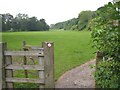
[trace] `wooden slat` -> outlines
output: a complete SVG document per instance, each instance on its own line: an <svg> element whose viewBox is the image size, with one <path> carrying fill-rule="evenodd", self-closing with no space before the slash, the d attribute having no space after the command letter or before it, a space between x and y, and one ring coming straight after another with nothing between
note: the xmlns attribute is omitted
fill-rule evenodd
<svg viewBox="0 0 120 90"><path fill-rule="evenodd" d="M36 50L43 51L44 49L38 46L36 46L26 45L24 41L23 46L23 48L29 50Z"/></svg>
<svg viewBox="0 0 120 90"><path fill-rule="evenodd" d="M43 57L39 57L39 64L40 66L44 66L44 58ZM39 71L39 78L44 78L44 71Z"/></svg>
<svg viewBox="0 0 120 90"><path fill-rule="evenodd" d="M44 65L44 57L39 57L39 65ZM45 74L44 76L44 71L39 71L39 78L44 78ZM39 85L39 88L44 88L46 86L44 85Z"/></svg>
<svg viewBox="0 0 120 90"><path fill-rule="evenodd" d="M43 71L44 70L44 66L38 65L9 65L4 69L8 69L21 70L38 70Z"/></svg>
<svg viewBox="0 0 120 90"><path fill-rule="evenodd" d="M35 79L31 78L33 79L29 78L6 78L6 82L19 82L28 83L26 82L31 83L37 83L44 84L44 79Z"/></svg>
<svg viewBox="0 0 120 90"><path fill-rule="evenodd" d="M18 56L44 56L43 53L43 51L5 51L4 53L5 55Z"/></svg>
<svg viewBox="0 0 120 90"><path fill-rule="evenodd" d="M36 46L31 46L31 49L34 50L38 50L43 51L43 48Z"/></svg>

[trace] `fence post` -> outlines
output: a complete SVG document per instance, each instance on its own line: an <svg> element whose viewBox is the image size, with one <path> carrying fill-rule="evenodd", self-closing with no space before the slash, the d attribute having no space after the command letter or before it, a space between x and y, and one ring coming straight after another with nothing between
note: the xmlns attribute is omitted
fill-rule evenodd
<svg viewBox="0 0 120 90"><path fill-rule="evenodd" d="M55 87L54 84L54 43L52 42L43 42L42 45L44 49L44 61L45 73L45 77L44 75L45 81L45 88L54 88Z"/></svg>
<svg viewBox="0 0 120 90"><path fill-rule="evenodd" d="M13 74L12 70L5 70L5 66L11 64L12 63L12 59L11 56L4 56L4 51L7 50L7 43L0 43L1 57L2 62L1 60L0 70L1 68L0 72L2 76L0 76L0 80L3 80L0 82L2 82L0 86L3 86L0 88L13 88L13 83L6 83L5 80L6 77L12 77L13 75Z"/></svg>
<svg viewBox="0 0 120 90"><path fill-rule="evenodd" d="M96 54L96 69L97 71L99 61L103 59L103 52L99 52L99 50ZM98 88L96 82L95 84L95 88Z"/></svg>
<svg viewBox="0 0 120 90"><path fill-rule="evenodd" d="M0 41L0 90L2 90L2 43Z"/></svg>
<svg viewBox="0 0 120 90"><path fill-rule="evenodd" d="M9 65L12 64L12 56L5 56L5 63L7 67ZM6 70L6 78L10 78L13 77L13 70ZM13 88L13 83L11 82L6 82L6 88Z"/></svg>
<svg viewBox="0 0 120 90"><path fill-rule="evenodd" d="M27 60L26 56L23 56L23 59L24 65L27 65ZM25 45L27 44L25 43L27 42L23 41L23 51L26 51ZM28 74L27 70L24 70L25 74L25 77L28 78Z"/></svg>
<svg viewBox="0 0 120 90"><path fill-rule="evenodd" d="M0 61L1 59L0 64L0 74L1 72L0 78L0 82L1 86L0 84L1 88L6 88L5 77L5 59L4 52L6 49L6 43L0 43L0 47L1 53L0 51L1 55Z"/></svg>
<svg viewBox="0 0 120 90"><path fill-rule="evenodd" d="M98 51L96 55L96 69L97 69L99 61L103 59L103 53Z"/></svg>
<svg viewBox="0 0 120 90"><path fill-rule="evenodd" d="M4 65L3 63L4 67L3 65L5 73L4 76L5 78L9 78L13 77L13 70L5 70L5 67L11 64L12 64L12 56L4 56ZM13 83L11 82L6 82L6 88L13 88ZM7 43L4 43L3 46L3 50L7 50Z"/></svg>
<svg viewBox="0 0 120 90"><path fill-rule="evenodd" d="M2 90L2 88L5 88L5 75L3 74L6 74L2 71L4 71L3 64L4 58L4 54L3 56L4 52L3 54L4 50L3 47L5 43L0 42L0 90Z"/></svg>

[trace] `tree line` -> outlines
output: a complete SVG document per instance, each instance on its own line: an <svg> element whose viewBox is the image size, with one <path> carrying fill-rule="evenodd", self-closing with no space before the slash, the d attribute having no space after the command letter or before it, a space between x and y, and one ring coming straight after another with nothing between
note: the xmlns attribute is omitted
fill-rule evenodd
<svg viewBox="0 0 120 90"><path fill-rule="evenodd" d="M0 14L0 18L2 18L2 30L3 32L8 31L48 31L49 30L49 26L46 22L45 19L42 19L38 20L37 17L33 16L34 17L30 17L26 14L22 14L20 13L15 16L17 17L12 17L14 16L8 13L5 14Z"/></svg>
<svg viewBox="0 0 120 90"><path fill-rule="evenodd" d="M89 31L90 30L89 25L90 20L91 20L96 17L96 11L92 11L88 10L86 11L84 11L80 12L80 13L77 18L75 18L62 22L61 22L54 24L51 25L51 29L58 29L71 30L80 30L78 31L85 29L86 27Z"/></svg>
<svg viewBox="0 0 120 90"><path fill-rule="evenodd" d="M106 14L108 13L105 12L104 11L107 9L105 7L109 4L107 4L103 6L98 8L96 11L89 11L91 10L82 11L79 13L77 18L73 18L69 20L61 22L59 22L55 24L53 24L50 26L52 30L53 29L57 30L60 29L69 30L73 30L80 31L85 29L91 31L92 29L91 30L92 26L92 25L95 26L90 22L92 22L92 20L96 18L97 18L100 14L102 18L103 16L103 18L107 16ZM101 14L97 12L101 12L101 13L104 12L105 13ZM116 0L112 0L114 1Z"/></svg>

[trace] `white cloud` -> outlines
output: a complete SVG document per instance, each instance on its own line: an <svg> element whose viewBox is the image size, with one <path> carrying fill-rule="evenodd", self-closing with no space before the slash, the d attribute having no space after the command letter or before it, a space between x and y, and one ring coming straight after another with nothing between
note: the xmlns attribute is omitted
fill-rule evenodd
<svg viewBox="0 0 120 90"><path fill-rule="evenodd" d="M44 18L48 24L50 24L66 20L79 16L77 15L83 10L95 10L99 7L104 5L105 4L111 0L1 0L0 3L1 3L0 8L0 13L9 13L15 16L15 15L19 13L23 13L28 14L31 18L31 16L35 16L39 18L37 19Z"/></svg>

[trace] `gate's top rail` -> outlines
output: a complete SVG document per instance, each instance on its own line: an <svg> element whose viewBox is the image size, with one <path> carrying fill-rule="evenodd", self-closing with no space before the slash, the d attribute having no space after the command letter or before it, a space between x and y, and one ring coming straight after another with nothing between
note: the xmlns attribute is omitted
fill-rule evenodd
<svg viewBox="0 0 120 90"><path fill-rule="evenodd" d="M8 56L6 55L15 56L44 56L43 51L4 51L4 55L5 55Z"/></svg>

